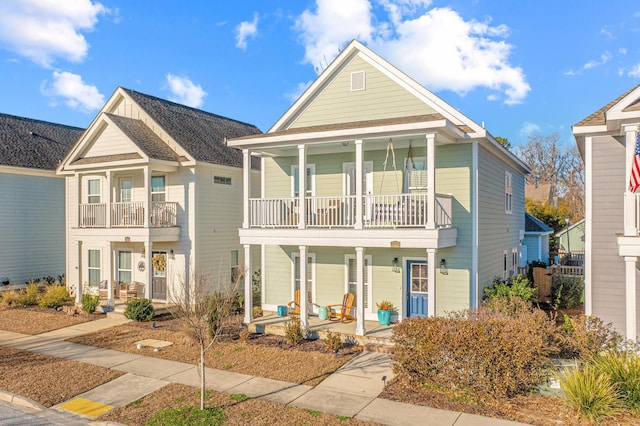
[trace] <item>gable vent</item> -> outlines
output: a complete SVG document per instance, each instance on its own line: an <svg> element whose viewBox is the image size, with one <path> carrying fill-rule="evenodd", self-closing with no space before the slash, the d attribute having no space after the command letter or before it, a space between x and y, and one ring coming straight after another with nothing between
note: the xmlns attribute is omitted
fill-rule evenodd
<svg viewBox="0 0 640 426"><path fill-rule="evenodd" d="M358 91L365 90L365 71L359 71L357 72L352 72L351 75L351 91Z"/></svg>

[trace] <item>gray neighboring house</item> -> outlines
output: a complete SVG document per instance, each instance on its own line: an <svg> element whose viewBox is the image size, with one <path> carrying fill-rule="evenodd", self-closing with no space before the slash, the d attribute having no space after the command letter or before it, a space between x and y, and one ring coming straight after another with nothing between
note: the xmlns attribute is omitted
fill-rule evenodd
<svg viewBox="0 0 640 426"><path fill-rule="evenodd" d="M525 227L524 238L522 244L522 260L525 265L532 261L541 260L548 263L549 261L549 236L554 233L553 229L538 219L528 213L525 213Z"/></svg>
<svg viewBox="0 0 640 426"><path fill-rule="evenodd" d="M639 84L574 125L573 133L585 165L585 314L599 317L606 323L612 323L616 330L628 339L636 340L639 325L638 296L638 283L640 279L638 268L638 258L640 254L640 237L638 230L640 215L640 195L629 190L630 177L640 126L640 86Z"/></svg>
<svg viewBox="0 0 640 426"><path fill-rule="evenodd" d="M63 274L65 269L65 195L64 178L56 175L56 168L84 130L79 128L0 113L0 198L3 202L0 206L0 278L13 284L22 284L30 279Z"/></svg>

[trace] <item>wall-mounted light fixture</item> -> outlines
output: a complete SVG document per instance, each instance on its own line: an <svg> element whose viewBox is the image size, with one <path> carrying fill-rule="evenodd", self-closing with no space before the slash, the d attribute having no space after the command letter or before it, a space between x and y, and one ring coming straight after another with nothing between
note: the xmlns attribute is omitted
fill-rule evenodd
<svg viewBox="0 0 640 426"><path fill-rule="evenodd" d="M174 251L172 248L170 251L170 257L173 261L175 258Z"/></svg>
<svg viewBox="0 0 640 426"><path fill-rule="evenodd" d="M392 268L393 272L398 273L402 272L401 271L399 260L396 256L392 261Z"/></svg>
<svg viewBox="0 0 640 426"><path fill-rule="evenodd" d="M439 266L440 268L440 273L444 275L446 275L448 274L448 270L446 265L446 261L445 259L441 259Z"/></svg>

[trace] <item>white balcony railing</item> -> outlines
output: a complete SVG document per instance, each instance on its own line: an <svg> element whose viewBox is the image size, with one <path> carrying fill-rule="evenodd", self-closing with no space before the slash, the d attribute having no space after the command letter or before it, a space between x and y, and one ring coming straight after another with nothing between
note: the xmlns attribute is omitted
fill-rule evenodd
<svg viewBox="0 0 640 426"><path fill-rule="evenodd" d="M139 228L145 226L145 212L149 211L143 202L116 202L109 205L105 203L96 203L80 204L79 209L79 226L82 228L107 228L107 211L110 211L110 223L112 228ZM151 205L151 214L149 218L149 227L170 227L177 226L177 202L153 202Z"/></svg>
<svg viewBox="0 0 640 426"><path fill-rule="evenodd" d="M427 193L417 194L369 195L363 196L363 227L374 228L425 227L427 223ZM356 222L356 196L323 196L306 198L306 215L305 226L310 227L330 228L339 227L353 227ZM250 227L289 228L298 227L299 218L298 197L286 197L284 198L266 198L250 199ZM435 205L435 219L436 227L451 227L452 199L451 195L437 195Z"/></svg>

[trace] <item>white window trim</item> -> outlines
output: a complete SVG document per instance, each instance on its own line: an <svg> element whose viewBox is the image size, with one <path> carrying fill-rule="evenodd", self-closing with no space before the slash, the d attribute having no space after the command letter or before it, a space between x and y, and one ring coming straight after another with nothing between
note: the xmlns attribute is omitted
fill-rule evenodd
<svg viewBox="0 0 640 426"><path fill-rule="evenodd" d="M513 271L512 275L514 276L517 275L518 269L519 251L517 247L513 247L511 253L512 271Z"/></svg>
<svg viewBox="0 0 640 426"><path fill-rule="evenodd" d="M167 195L167 188L168 184L167 183L167 179L166 175L153 175L152 178L151 182L153 182L153 178L157 178L162 177L164 180L164 190L161 192L154 192L153 189L153 184L151 184L151 188L149 189L151 193L151 200L153 200L153 195L158 194L164 194L164 202L166 202L168 198Z"/></svg>
<svg viewBox="0 0 640 426"><path fill-rule="evenodd" d="M370 188L366 188L363 181L363 187L364 195L373 195L373 161L363 161L363 173L366 174L366 185ZM356 196L355 192L352 194L350 194L350 190L349 169L355 169L355 162L343 162L343 195L351 195Z"/></svg>
<svg viewBox="0 0 640 426"><path fill-rule="evenodd" d="M405 157L403 163L403 193L409 194L413 190L419 192L426 192L428 189L428 181L426 182L424 187L410 187L409 185L408 174L411 169L407 168L410 166L407 163L408 157ZM428 164L426 156L422 156L420 157L413 157L413 162L424 162L425 166L425 172L428 172ZM410 165L413 167L413 164Z"/></svg>
<svg viewBox="0 0 640 426"><path fill-rule="evenodd" d="M513 206L513 179L511 173L505 171L505 214L512 214Z"/></svg>
<svg viewBox="0 0 640 426"><path fill-rule="evenodd" d="M131 194L131 198L129 202L133 202L134 200L134 180L132 176L123 176L118 178L118 189L117 187L118 192L117 196L118 196L117 200L120 202L125 202L123 201L122 200L122 182L125 180L130 180L131 182L131 190L130 188Z"/></svg>
<svg viewBox="0 0 640 426"><path fill-rule="evenodd" d="M508 250L504 250L503 253L502 260L501 258L502 264L502 275L504 280L508 279L509 277L509 270L510 272L509 263L509 259Z"/></svg>
<svg viewBox="0 0 640 426"><path fill-rule="evenodd" d="M101 249L97 248L99 249L88 248L87 251L87 282L89 286L90 287L91 287L90 278L90 272L91 270L95 270L99 271L100 275L100 276L97 283L96 282L95 288L98 288L100 280L102 274L101 270L102 266L102 253ZM90 265L90 252L92 251L96 251L99 253L98 260L98 266L96 267Z"/></svg>
<svg viewBox="0 0 640 426"><path fill-rule="evenodd" d="M133 254L133 250L129 249L125 250L117 250L116 255L116 273L117 281L121 281L120 278L120 271L129 271L131 275L131 280L134 280L134 275ZM122 252L127 252L130 254L131 258L131 269L122 269L120 266L120 256L118 255Z"/></svg>
<svg viewBox="0 0 640 426"><path fill-rule="evenodd" d="M372 313L372 303L373 299L372 295L373 291L372 292L373 287L372 283L373 279L372 260L372 255L365 255L364 257L367 264L367 276L369 280L368 285L367 304L367 308L365 309L365 313ZM345 274L344 283L345 281L344 290L345 295L349 290L349 260L357 261L355 254L345 254L344 258ZM357 301L357 296L355 293L354 296Z"/></svg>
<svg viewBox="0 0 640 426"><path fill-rule="evenodd" d="M315 196L316 190L315 182L316 170L315 164L307 164L307 169L310 169L311 183L311 194L305 193L307 197L311 196ZM295 171L299 169L299 165L291 165L291 197L296 197L295 190Z"/></svg>
<svg viewBox="0 0 640 426"><path fill-rule="evenodd" d="M311 253L307 252L307 258L311 258L311 292L312 304L309 308L308 312L312 313L316 313L316 257L315 253ZM291 300L295 300L295 279L296 273L295 266L296 264L295 259L300 257L300 252L293 252L291 255ZM302 294L301 296L301 300L304 300Z"/></svg>
<svg viewBox="0 0 640 426"><path fill-rule="evenodd" d="M102 179L99 177L89 177L91 178L87 178L86 182L87 188L86 195L87 193L87 203L91 203L90 201L91 197L98 197L99 199L96 204L100 204L102 201ZM97 181L98 183L98 190L97 194L92 194L90 191L90 182L92 182L93 181Z"/></svg>

